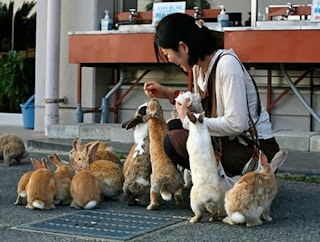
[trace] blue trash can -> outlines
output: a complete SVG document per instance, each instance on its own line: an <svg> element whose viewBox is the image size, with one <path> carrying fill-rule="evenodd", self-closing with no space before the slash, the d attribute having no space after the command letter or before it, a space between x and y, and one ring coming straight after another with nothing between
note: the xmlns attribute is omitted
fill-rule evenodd
<svg viewBox="0 0 320 242"><path fill-rule="evenodd" d="M34 101L35 95L32 95L27 101L26 103L20 104L21 110L22 108L22 112L24 127L28 129L34 129L34 103L31 101Z"/></svg>

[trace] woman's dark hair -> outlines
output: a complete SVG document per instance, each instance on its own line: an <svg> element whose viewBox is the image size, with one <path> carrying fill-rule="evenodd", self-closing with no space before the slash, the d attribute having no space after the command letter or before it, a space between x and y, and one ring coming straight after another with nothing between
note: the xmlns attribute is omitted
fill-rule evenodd
<svg viewBox="0 0 320 242"><path fill-rule="evenodd" d="M189 50L189 58L188 63L191 67L196 64L200 60L204 60L206 55L213 53L217 49L217 43L216 39L213 35L211 30L204 26L200 27L195 23L195 19L191 16L181 13L175 13L166 16L159 22L156 28L156 32L154 42L154 48L158 63L159 61L167 60L160 51L158 47L173 49L174 51L178 51L180 41L184 42L188 46Z"/></svg>

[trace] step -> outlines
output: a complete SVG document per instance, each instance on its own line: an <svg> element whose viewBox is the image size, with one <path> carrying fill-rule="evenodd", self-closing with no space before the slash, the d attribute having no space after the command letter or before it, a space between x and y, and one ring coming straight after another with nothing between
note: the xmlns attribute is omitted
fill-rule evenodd
<svg viewBox="0 0 320 242"><path fill-rule="evenodd" d="M62 138L71 140L75 138L79 138L89 140L107 140L110 142L116 142L134 144L134 132L132 129L128 130L122 129L121 124L111 123L107 124L79 124L61 125L63 124L49 126L48 131L48 138ZM275 130L274 135L281 149L300 151L320 152L320 131L314 132L308 132L289 130Z"/></svg>

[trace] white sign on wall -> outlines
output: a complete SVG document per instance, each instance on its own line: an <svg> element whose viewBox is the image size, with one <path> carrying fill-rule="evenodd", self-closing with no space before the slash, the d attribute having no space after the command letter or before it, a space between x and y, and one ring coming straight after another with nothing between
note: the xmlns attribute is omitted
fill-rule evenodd
<svg viewBox="0 0 320 242"><path fill-rule="evenodd" d="M186 6L186 2L184 1L182 2L162 2L154 3L153 6L153 12L152 25L157 25L160 20L164 17L170 14L179 12L180 13L185 13Z"/></svg>
<svg viewBox="0 0 320 242"><path fill-rule="evenodd" d="M312 3L311 13L311 17L310 21L313 22L320 22L320 0L313 0Z"/></svg>

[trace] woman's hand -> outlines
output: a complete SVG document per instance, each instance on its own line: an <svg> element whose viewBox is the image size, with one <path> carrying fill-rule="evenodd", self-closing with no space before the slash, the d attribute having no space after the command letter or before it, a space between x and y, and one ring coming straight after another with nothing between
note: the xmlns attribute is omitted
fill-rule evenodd
<svg viewBox="0 0 320 242"><path fill-rule="evenodd" d="M191 106L189 107L188 108L187 104L190 100L191 99L187 98L185 99L184 99L182 103L176 102L175 107L177 111L179 117L182 123L183 123L183 121L186 116L187 111L190 111Z"/></svg>
<svg viewBox="0 0 320 242"><path fill-rule="evenodd" d="M144 85L144 90L145 94L149 97L164 98L166 98L170 100L174 98L174 90L172 90L154 81L149 81L151 82L146 82Z"/></svg>

